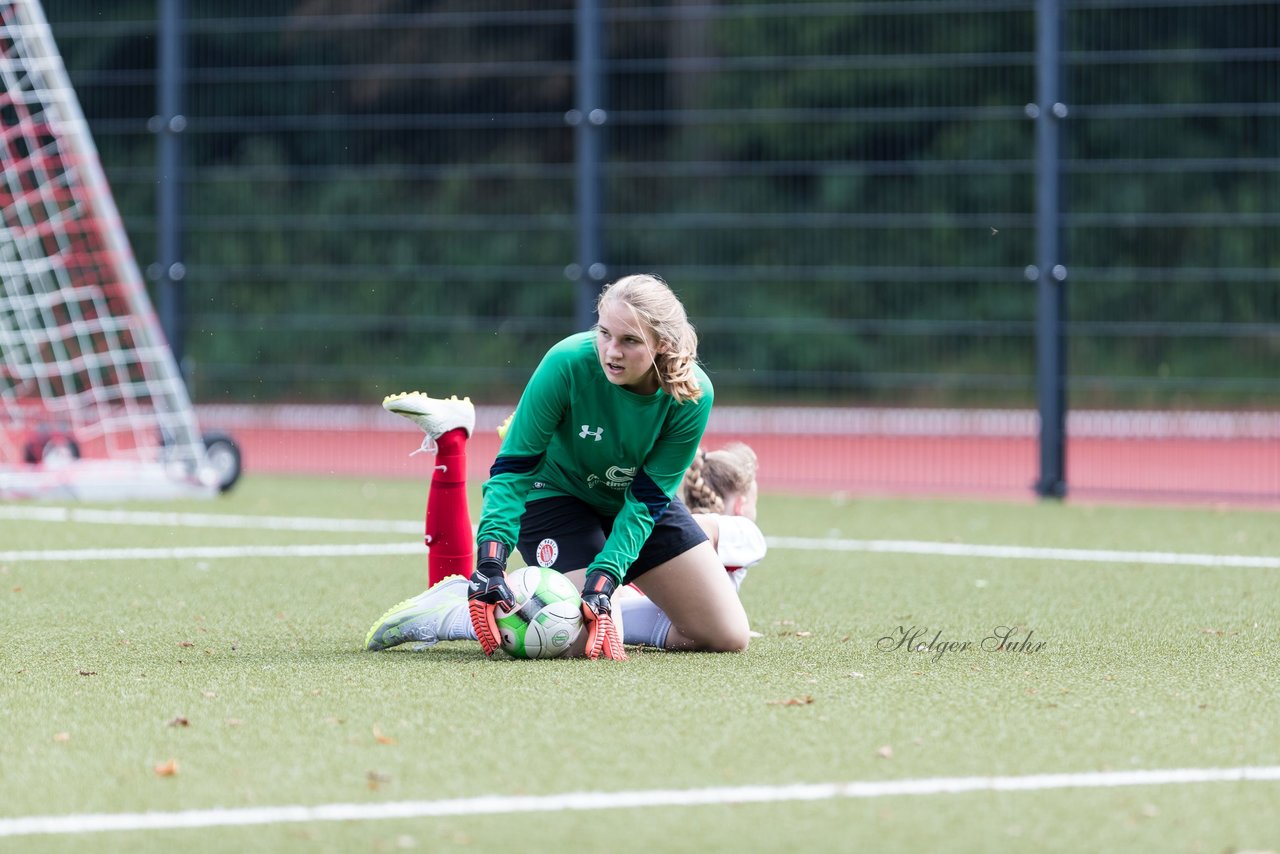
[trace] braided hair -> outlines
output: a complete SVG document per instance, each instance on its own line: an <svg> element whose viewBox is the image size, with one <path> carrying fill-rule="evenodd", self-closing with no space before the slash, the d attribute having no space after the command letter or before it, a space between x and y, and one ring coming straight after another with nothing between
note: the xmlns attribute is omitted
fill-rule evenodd
<svg viewBox="0 0 1280 854"><path fill-rule="evenodd" d="M727 498L744 494L756 477L758 465L755 452L745 443L734 442L710 453L700 448L685 474L681 489L683 500L691 512L724 513Z"/></svg>

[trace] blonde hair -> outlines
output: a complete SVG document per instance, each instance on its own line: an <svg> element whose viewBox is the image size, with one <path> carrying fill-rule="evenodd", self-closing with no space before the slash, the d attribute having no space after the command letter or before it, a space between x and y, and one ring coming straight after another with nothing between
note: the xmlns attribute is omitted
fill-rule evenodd
<svg viewBox="0 0 1280 854"><path fill-rule="evenodd" d="M685 474L682 484L682 497L691 512L723 513L728 497L744 494L756 478L758 465L756 455L752 448L742 442L733 442L718 450L710 452L700 449Z"/></svg>
<svg viewBox="0 0 1280 854"><path fill-rule="evenodd" d="M682 303L668 285L658 276L650 274L637 274L624 277L605 287L597 300L597 315L607 301L625 304L642 325L652 331L658 343L653 356L653 362L660 387L679 403L701 399L702 390L694 370L697 359L697 334L689 322Z"/></svg>

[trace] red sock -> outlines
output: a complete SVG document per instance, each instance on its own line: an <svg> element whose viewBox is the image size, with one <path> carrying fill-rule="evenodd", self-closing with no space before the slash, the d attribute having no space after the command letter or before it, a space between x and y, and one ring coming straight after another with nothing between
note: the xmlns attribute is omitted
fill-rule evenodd
<svg viewBox="0 0 1280 854"><path fill-rule="evenodd" d="M466 431L460 428L447 432L438 439L435 466L426 508L424 531L428 552L429 587L446 577L455 574L470 576L474 562L474 540L469 512L467 490Z"/></svg>

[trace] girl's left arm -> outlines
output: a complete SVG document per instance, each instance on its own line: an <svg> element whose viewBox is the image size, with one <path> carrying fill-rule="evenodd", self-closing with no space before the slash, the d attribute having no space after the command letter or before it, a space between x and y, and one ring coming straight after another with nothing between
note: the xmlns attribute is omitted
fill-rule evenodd
<svg viewBox="0 0 1280 854"><path fill-rule="evenodd" d="M653 529L655 522L665 513L698 449L709 418L713 395L708 382L701 399L672 407L663 431L653 446L626 493L623 506L602 549L587 571L603 570L613 576L620 583Z"/></svg>

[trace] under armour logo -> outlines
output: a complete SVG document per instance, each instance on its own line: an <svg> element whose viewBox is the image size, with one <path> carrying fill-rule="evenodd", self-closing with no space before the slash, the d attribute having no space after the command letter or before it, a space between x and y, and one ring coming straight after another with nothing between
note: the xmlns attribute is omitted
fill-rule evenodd
<svg viewBox="0 0 1280 854"><path fill-rule="evenodd" d="M603 427L597 427L594 431L587 425L585 424L581 426L580 438L584 438L593 437L596 442L602 441Z"/></svg>

